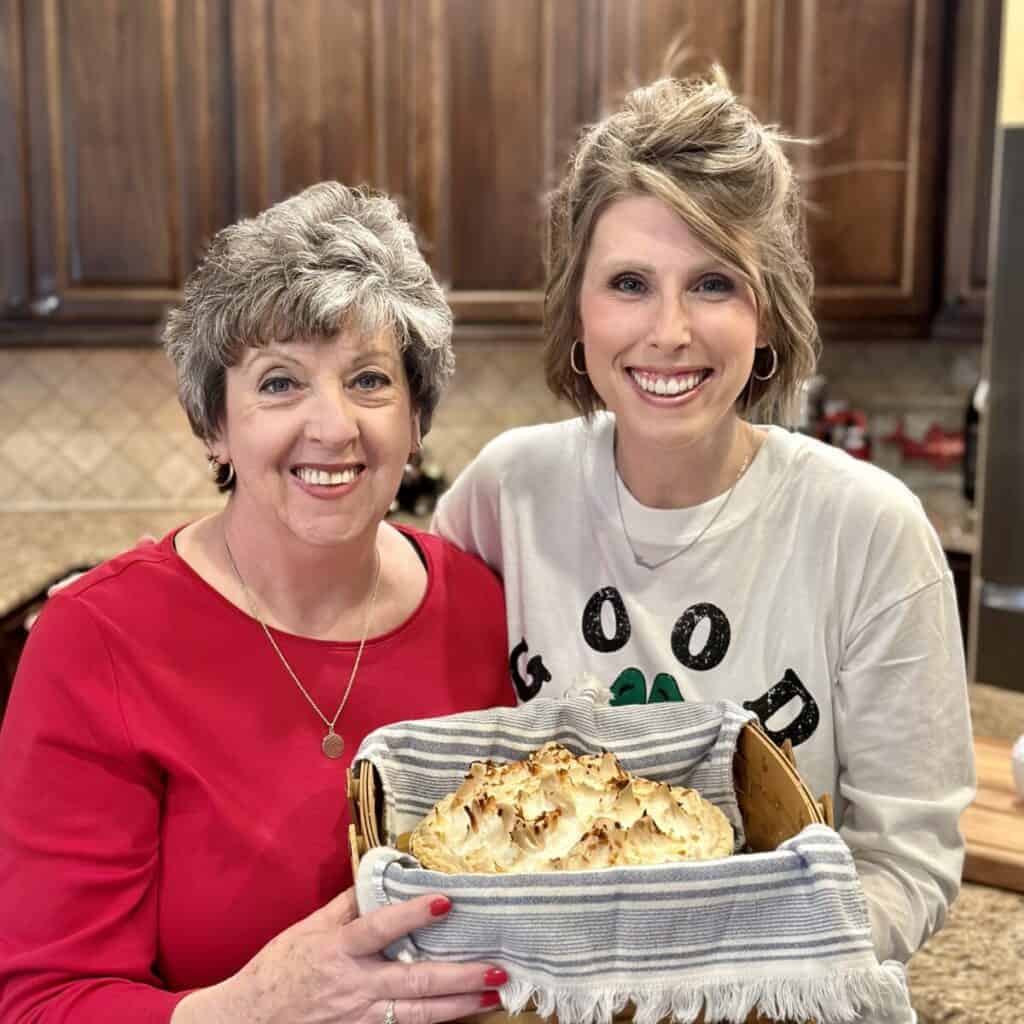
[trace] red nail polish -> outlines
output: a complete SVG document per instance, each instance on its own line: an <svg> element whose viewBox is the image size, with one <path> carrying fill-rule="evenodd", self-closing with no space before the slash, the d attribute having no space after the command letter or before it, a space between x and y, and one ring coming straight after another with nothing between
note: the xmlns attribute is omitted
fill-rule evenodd
<svg viewBox="0 0 1024 1024"><path fill-rule="evenodd" d="M484 980L485 985L497 987L505 984L509 979L506 971L500 968L491 968L485 973Z"/></svg>
<svg viewBox="0 0 1024 1024"><path fill-rule="evenodd" d="M440 897L435 899L430 903L429 907L431 915L437 917L445 915L451 910L452 904L448 898L444 897Z"/></svg>
<svg viewBox="0 0 1024 1024"><path fill-rule="evenodd" d="M494 991L488 991L481 994L480 1007L485 1008L493 1007L499 1005L500 1001L500 996L498 992Z"/></svg>

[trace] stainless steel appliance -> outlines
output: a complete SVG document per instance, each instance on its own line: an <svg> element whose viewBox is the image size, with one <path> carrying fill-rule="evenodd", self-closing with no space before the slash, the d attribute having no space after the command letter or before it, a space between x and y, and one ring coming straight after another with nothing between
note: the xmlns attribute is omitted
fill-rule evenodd
<svg viewBox="0 0 1024 1024"><path fill-rule="evenodd" d="M1024 691L1024 0L1011 0L1004 9L1000 107L995 159L989 305L981 373L988 382L987 400L981 419L978 486L979 544L973 567L968 655L969 672L973 680Z"/></svg>

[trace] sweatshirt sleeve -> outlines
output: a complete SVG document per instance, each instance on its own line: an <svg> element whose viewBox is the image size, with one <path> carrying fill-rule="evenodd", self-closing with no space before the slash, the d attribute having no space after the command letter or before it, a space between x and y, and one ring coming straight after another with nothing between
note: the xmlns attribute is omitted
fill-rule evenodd
<svg viewBox="0 0 1024 1024"><path fill-rule="evenodd" d="M502 475L503 453L508 447L515 432L511 431L488 444L459 475L451 486L441 497L436 506L431 527L434 532L463 550L480 557L499 575L503 575L500 510L500 488Z"/></svg>
<svg viewBox="0 0 1024 1024"><path fill-rule="evenodd" d="M906 961L941 924L959 889L965 847L958 826L960 815L974 797L974 762L962 643L952 578L947 571L898 600L877 609L857 625L847 645L834 697L840 773L837 786L843 807L840 831L853 852L868 904L875 948L879 958ZM898 578L899 568L890 564L888 570Z"/></svg>
<svg viewBox="0 0 1024 1024"><path fill-rule="evenodd" d="M0 1019L7 1024L98 1024L113 1021L164 1024L186 992L170 993L163 988L154 968L157 955L157 886L162 772L134 749L120 709L117 677L98 624L80 597L55 595L32 630L22 656L0 738Z"/></svg>

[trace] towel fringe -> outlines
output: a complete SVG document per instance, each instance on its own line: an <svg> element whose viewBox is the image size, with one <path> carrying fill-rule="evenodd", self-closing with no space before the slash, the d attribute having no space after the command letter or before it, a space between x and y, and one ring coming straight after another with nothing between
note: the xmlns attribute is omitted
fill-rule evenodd
<svg viewBox="0 0 1024 1024"><path fill-rule="evenodd" d="M742 1024L753 1009L770 1018L799 1022L815 1020L819 1024L849 1024L862 1018L863 1012L907 1005L908 997L902 970L895 970L888 964L876 967L831 973L823 977L709 982L696 986L630 988L629 992L617 989L540 987L515 976L501 989L503 1004L510 1014L520 1013L532 1001L539 1016L558 1015L559 1024L610 1024L615 1014L622 1012L630 1001L635 1006L635 1024L653 1024L670 1019L678 1024L694 1024L703 1009L706 1023Z"/></svg>

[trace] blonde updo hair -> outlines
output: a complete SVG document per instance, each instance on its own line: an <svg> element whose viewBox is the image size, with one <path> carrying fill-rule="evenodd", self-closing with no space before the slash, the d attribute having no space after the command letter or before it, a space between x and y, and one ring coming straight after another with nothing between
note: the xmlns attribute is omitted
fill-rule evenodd
<svg viewBox="0 0 1024 1024"><path fill-rule="evenodd" d="M597 218L614 201L629 196L653 196L673 208L709 252L741 276L753 290L758 309L760 338L772 344L777 354L777 370L767 382L750 377L738 403L743 414L786 422L794 414L801 384L813 372L821 342L811 310L813 275L806 255L802 209L795 175L781 144L789 139L757 119L731 92L723 71L716 66L708 79L662 79L628 94L621 109L584 131L569 162L567 173L550 199L547 285L544 304L546 377L549 388L587 416L604 406L588 377L572 371L572 346L579 334L579 295L590 244ZM769 349L759 348L753 370L763 376L772 369Z"/></svg>

